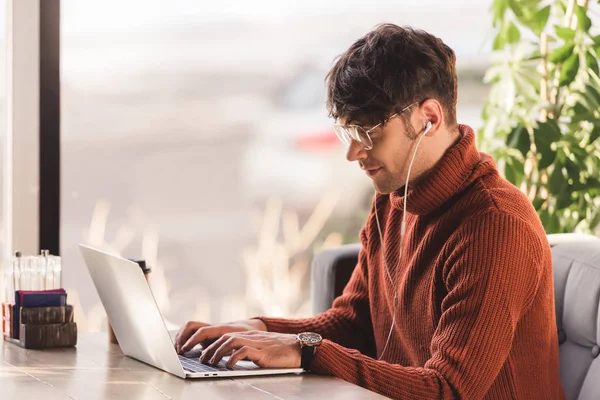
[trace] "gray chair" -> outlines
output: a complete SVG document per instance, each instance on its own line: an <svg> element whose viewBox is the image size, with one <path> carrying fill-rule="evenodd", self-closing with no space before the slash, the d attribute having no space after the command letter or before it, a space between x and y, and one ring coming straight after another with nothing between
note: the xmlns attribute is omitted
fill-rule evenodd
<svg viewBox="0 0 600 400"><path fill-rule="evenodd" d="M600 319L600 239L593 236L574 234L561 234L547 236L552 247L555 290L555 301L560 354L560 375L568 400L600 400ZM330 308L335 298L341 294L356 264L360 245L353 244L323 251L315 256L312 266L312 296L313 312L317 314Z"/></svg>

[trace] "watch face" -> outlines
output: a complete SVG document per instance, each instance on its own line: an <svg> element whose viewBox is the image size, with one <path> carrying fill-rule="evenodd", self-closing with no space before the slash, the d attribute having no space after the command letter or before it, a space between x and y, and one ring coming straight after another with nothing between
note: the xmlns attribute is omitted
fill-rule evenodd
<svg viewBox="0 0 600 400"><path fill-rule="evenodd" d="M322 341L322 337L319 334L311 332L306 332L308 333L301 333L298 335L298 339L302 342L308 345L313 345L318 344Z"/></svg>

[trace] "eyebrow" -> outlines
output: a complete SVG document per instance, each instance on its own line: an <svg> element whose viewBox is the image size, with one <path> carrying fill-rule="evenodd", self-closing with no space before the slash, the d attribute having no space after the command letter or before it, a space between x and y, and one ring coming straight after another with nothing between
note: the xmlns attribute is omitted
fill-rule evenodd
<svg viewBox="0 0 600 400"><path fill-rule="evenodd" d="M344 126L357 125L363 127L365 126L359 122L359 121L355 119L351 119L350 121L346 121L346 124L345 122Z"/></svg>
<svg viewBox="0 0 600 400"><path fill-rule="evenodd" d="M346 127L349 126L354 125L362 127L364 130L368 130L372 128L378 124L379 123L369 124L363 124L356 120L351 120L350 122L346 122L348 123L341 125Z"/></svg>
<svg viewBox="0 0 600 400"><path fill-rule="evenodd" d="M361 122L355 121L350 122L352 123L347 124L347 126L354 125L359 126L366 130L368 130L378 124L370 125L366 125L359 123Z"/></svg>

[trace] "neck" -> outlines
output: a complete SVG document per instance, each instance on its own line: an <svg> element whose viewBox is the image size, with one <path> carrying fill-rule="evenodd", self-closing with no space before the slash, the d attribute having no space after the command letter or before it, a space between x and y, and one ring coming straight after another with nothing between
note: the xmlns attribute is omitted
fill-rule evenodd
<svg viewBox="0 0 600 400"><path fill-rule="evenodd" d="M427 178L439 163L450 148L451 148L463 137L457 127L456 130L449 130L444 132L440 132L440 137L445 138L439 142L434 151L428 157L428 162L423 171L408 183L411 188L418 187L420 183L427 179Z"/></svg>
<svg viewBox="0 0 600 400"><path fill-rule="evenodd" d="M474 179L473 170L474 166L482 160L482 156L476 148L474 131L466 125L460 125L460 138L454 146L447 145L445 151L439 147L439 161L434 163L431 154L436 149L430 148L429 167L427 174L419 174L420 185L411 187L406 197L408 213L424 215L438 208L471 179ZM405 198L404 187L400 190L393 192L389 195L390 200L395 209L403 210ZM486 157L486 168L482 168L482 172L495 168L493 161L488 163Z"/></svg>

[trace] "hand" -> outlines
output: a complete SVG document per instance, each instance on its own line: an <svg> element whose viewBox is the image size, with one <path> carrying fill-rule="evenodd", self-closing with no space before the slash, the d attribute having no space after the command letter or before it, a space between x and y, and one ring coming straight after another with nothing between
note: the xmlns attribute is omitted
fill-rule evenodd
<svg viewBox="0 0 600 400"><path fill-rule="evenodd" d="M268 327L259 319L251 319L249 320L239 321L228 323L211 325L203 322L191 321L187 322L178 332L175 339L175 345L176 351L180 354L191 350L195 345L199 343L205 348L219 338L225 334L233 332L239 332L255 330L256 331L266 331Z"/></svg>
<svg viewBox="0 0 600 400"><path fill-rule="evenodd" d="M204 350L200 358L200 362L215 365L219 363L224 356L231 355L226 365L227 368L232 368L239 360L246 359L252 361L261 368L296 368L301 366L301 346L296 340L296 335L271 332L253 331L246 331L244 332L234 332L225 334Z"/></svg>

